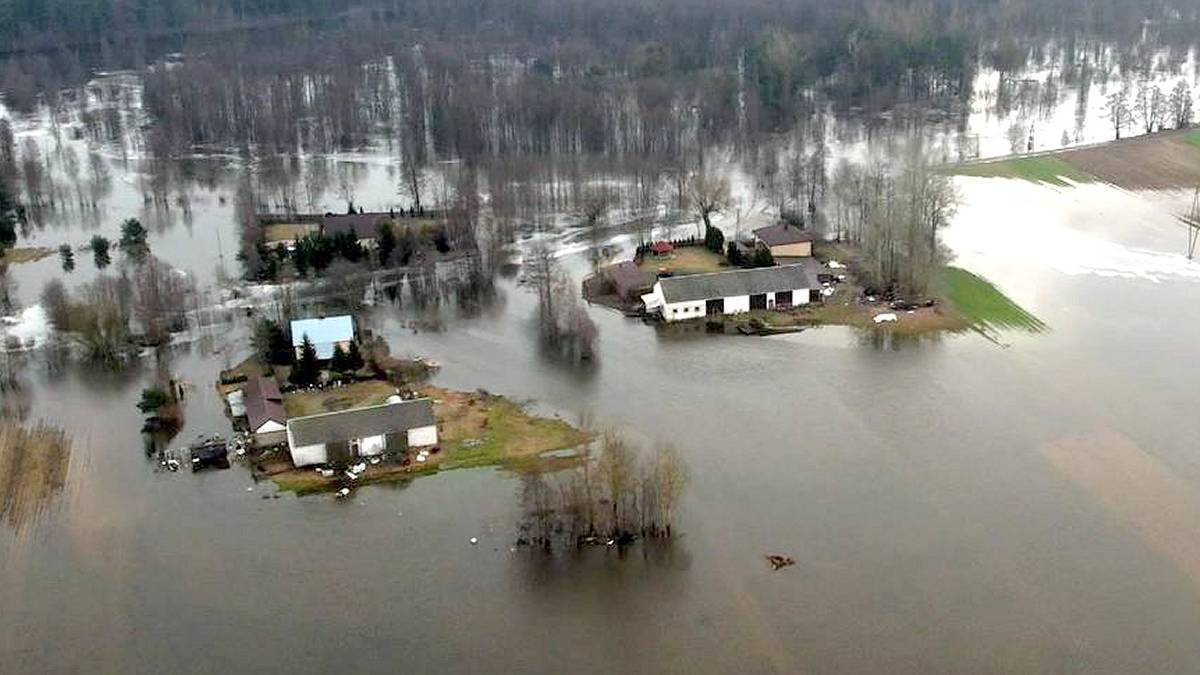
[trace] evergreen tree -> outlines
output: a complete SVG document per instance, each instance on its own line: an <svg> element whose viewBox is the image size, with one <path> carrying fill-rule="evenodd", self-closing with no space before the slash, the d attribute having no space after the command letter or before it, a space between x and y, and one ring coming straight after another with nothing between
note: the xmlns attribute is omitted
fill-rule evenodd
<svg viewBox="0 0 1200 675"><path fill-rule="evenodd" d="M387 266L397 245L397 240L391 222L381 222L378 226L378 232L377 241L379 262L381 266Z"/></svg>
<svg viewBox="0 0 1200 675"><path fill-rule="evenodd" d="M121 227L120 248L127 254L137 261L143 260L149 252L146 228L136 219L131 218L125 221Z"/></svg>
<svg viewBox="0 0 1200 675"><path fill-rule="evenodd" d="M742 263L742 258L740 250L735 242L730 241L727 246L726 256L731 265L740 266Z"/></svg>
<svg viewBox="0 0 1200 675"><path fill-rule="evenodd" d="M770 249L764 246L756 248L753 259L753 263L754 267L770 267L776 265Z"/></svg>
<svg viewBox="0 0 1200 675"><path fill-rule="evenodd" d="M347 352L338 344L334 346L330 366L331 370L339 373L343 373L352 370L349 366Z"/></svg>
<svg viewBox="0 0 1200 675"><path fill-rule="evenodd" d="M357 342L351 342L347 356L348 371L356 371L362 369L366 363L359 349Z"/></svg>
<svg viewBox="0 0 1200 675"><path fill-rule="evenodd" d="M144 388L140 400L137 406L140 411L147 414L156 412L171 402L171 398L167 392L161 388L157 387Z"/></svg>
<svg viewBox="0 0 1200 675"><path fill-rule="evenodd" d="M252 341L256 351L265 362L274 365L282 365L291 364L295 359L295 353L284 332L276 322L269 320L262 320L256 327Z"/></svg>
<svg viewBox="0 0 1200 675"><path fill-rule="evenodd" d="M96 235L92 237L89 245L94 257L95 266L99 269L103 269L111 263L110 251L110 243L108 239L100 235Z"/></svg>
<svg viewBox="0 0 1200 675"><path fill-rule="evenodd" d="M303 339L300 356L293 367L288 380L298 386L310 386L318 382L321 370L315 348L306 334Z"/></svg>
<svg viewBox="0 0 1200 675"><path fill-rule="evenodd" d="M725 249L725 238L723 232L716 227L708 226L705 232L705 245L708 250L719 255Z"/></svg>
<svg viewBox="0 0 1200 675"><path fill-rule="evenodd" d="M15 202L8 193L4 180L0 178L0 256L16 243L17 237L15 212L16 206Z"/></svg>

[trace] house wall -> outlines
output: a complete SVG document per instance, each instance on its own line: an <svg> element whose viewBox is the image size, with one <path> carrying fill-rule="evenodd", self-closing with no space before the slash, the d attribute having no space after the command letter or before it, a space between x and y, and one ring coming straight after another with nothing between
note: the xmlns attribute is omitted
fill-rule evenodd
<svg viewBox="0 0 1200 675"><path fill-rule="evenodd" d="M328 462L328 456L325 444L297 447L293 447L289 442L293 464L297 467L301 467L325 464Z"/></svg>
<svg viewBox="0 0 1200 675"><path fill-rule="evenodd" d="M386 435L377 435L359 439L358 450L359 456L366 457L371 457L380 455L384 453L386 449Z"/></svg>
<svg viewBox="0 0 1200 675"><path fill-rule="evenodd" d="M792 292L791 306L795 307L809 304L810 300L810 289L793 289ZM774 308L776 305L776 293L772 292L767 294L768 298L768 308Z"/></svg>
<svg viewBox="0 0 1200 675"><path fill-rule="evenodd" d="M703 300L698 302L688 302L665 304L663 306L663 319L669 322L689 320L705 317L706 304Z"/></svg>
<svg viewBox="0 0 1200 675"><path fill-rule="evenodd" d="M698 319L706 316L706 301L663 304L663 319L668 322L674 322ZM737 296L724 298L724 315L730 315L750 312L750 296ZM809 304L809 289L793 289L792 307ZM775 308L775 292L767 292L768 308Z"/></svg>
<svg viewBox="0 0 1200 675"><path fill-rule="evenodd" d="M728 315L744 313L750 311L750 297L747 295L743 296L737 296L724 298L724 314Z"/></svg>
<svg viewBox="0 0 1200 675"><path fill-rule="evenodd" d="M800 242L793 244L770 247L773 257L778 258L789 258L812 257L812 242Z"/></svg>
<svg viewBox="0 0 1200 675"><path fill-rule="evenodd" d="M438 435L436 426L430 426L411 429L407 432L408 447L415 448L427 447L437 445L438 441Z"/></svg>
<svg viewBox="0 0 1200 675"><path fill-rule="evenodd" d="M253 432L253 442L255 447L262 448L283 444L287 442L286 426L274 421L268 421Z"/></svg>
<svg viewBox="0 0 1200 675"><path fill-rule="evenodd" d="M256 434L270 433L277 432L282 432L286 430L286 425L280 423L273 420L269 420L262 424L258 429L254 430Z"/></svg>

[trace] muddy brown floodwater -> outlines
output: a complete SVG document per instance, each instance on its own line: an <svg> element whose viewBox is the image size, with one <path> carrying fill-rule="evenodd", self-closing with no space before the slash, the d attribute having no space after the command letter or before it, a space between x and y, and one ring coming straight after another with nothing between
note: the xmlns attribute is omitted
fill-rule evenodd
<svg viewBox="0 0 1200 675"><path fill-rule="evenodd" d="M450 472L402 487L369 487L342 503L326 497L263 499L274 491L239 469L201 475L157 473L142 452L133 406L147 372L27 374L34 415L64 426L75 438L68 488L33 529L0 531L0 656L5 672L197 672L257 670L303 672L614 672L1193 672L1200 660L1197 507L1200 473L1194 345L1200 342L1199 284L1174 268L1156 279L1053 268L1054 257L1022 256L1019 248L974 252L989 241L997 200L1029 202L1065 195L1037 186L980 179L963 181L968 203L948 239L964 252L960 262L987 274L1052 327L1042 336L1007 335L1007 348L972 335L890 344L832 328L767 339L663 334L607 311L594 310L602 334L599 365L584 372L547 359L529 338L535 304L527 291L502 281L498 301L476 318L447 317L444 332L413 334L402 311L380 308L372 319L400 353L427 356L445 364L437 384L535 399L540 410L570 415L587 409L599 420L679 445L692 472L673 546L552 558L512 549L517 482L493 469ZM1089 238L1108 231L1113 206L1133 197L1114 191L1111 204L1072 201L1037 224L1050 236ZM218 402L202 385L188 403L186 436L225 429ZM1172 259L1170 252L1115 245L1086 252L1097 269ZM172 370L201 385L211 381L215 358L199 343L172 356ZM766 553L789 554L797 564L775 573L763 561ZM1132 226L1124 236L1155 243Z"/></svg>
<svg viewBox="0 0 1200 675"><path fill-rule="evenodd" d="M973 334L905 342L834 328L762 339L657 331L604 309L590 310L600 329L598 362L584 370L545 356L533 339L535 299L512 280L500 280L496 299L474 316L379 307L368 318L400 355L425 356L444 365L434 384L528 399L543 414L580 415L679 447L691 473L671 545L550 557L513 548L518 481L492 469L452 471L401 486L364 487L347 500L281 495L240 468L200 474L159 472L144 451L135 403L156 369L152 359L120 375L80 367L52 373L35 360L21 374L28 419L62 427L72 442L66 481L20 528L0 523L0 673L473 672L1195 673L1200 660L1200 391L1195 350L1200 341L1200 267L1181 256L1185 236L1172 215L1190 203L1190 193L1128 193L1100 185L1056 189L997 179L958 179L966 201L945 237L962 267L987 277L1051 327L1044 335L1005 333L1000 345ZM193 192L190 211L152 218L142 207L132 170L118 175L101 227L110 234L121 217L144 214L159 254L208 281L222 252L232 269L232 179ZM229 428L211 384L217 372L246 356L245 325L235 322L165 356L169 371L195 384L178 444ZM16 268L22 302L32 304L45 280L60 275L54 258ZM32 242L50 246L91 235L65 214ZM360 194L395 194L382 167L360 185ZM585 253L567 245L563 262L577 273L587 268ZM776 572L764 561L767 554L789 555L796 564ZM410 324L438 317L445 330L413 333ZM90 262L82 254L72 283L90 278Z"/></svg>

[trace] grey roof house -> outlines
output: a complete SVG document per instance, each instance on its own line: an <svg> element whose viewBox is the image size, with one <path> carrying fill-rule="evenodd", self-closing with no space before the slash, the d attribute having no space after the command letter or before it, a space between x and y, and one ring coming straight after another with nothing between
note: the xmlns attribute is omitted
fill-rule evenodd
<svg viewBox="0 0 1200 675"><path fill-rule="evenodd" d="M642 297L648 311L659 313L665 321L675 321L761 310L782 309L808 304L812 297L812 291L821 287L811 266L802 264L664 278L659 280L651 293Z"/></svg>
<svg viewBox="0 0 1200 675"><path fill-rule="evenodd" d="M287 422L287 438L293 461L297 467L350 461L355 458L377 456L389 450L432 446L437 444L436 418L431 400L426 398L405 401L393 396L389 402L381 405L295 418Z"/></svg>

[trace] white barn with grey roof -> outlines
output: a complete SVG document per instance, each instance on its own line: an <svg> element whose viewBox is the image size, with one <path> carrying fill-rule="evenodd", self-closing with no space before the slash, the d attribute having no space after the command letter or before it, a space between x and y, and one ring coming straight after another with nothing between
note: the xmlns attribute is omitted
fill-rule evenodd
<svg viewBox="0 0 1200 675"><path fill-rule="evenodd" d="M648 312L660 314L665 321L672 322L714 316L738 314L756 310L788 309L808 304L813 290L821 288L816 276L809 265L798 264L783 266L663 278L656 283L652 292L642 297Z"/></svg>
<svg viewBox="0 0 1200 675"><path fill-rule="evenodd" d="M432 400L425 398L406 401L395 400L383 405L367 407L290 419L287 423L287 439L294 466L300 467L352 461L357 458L378 456L390 451L434 446L439 442Z"/></svg>

